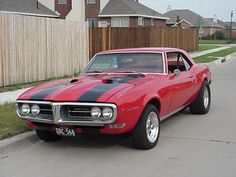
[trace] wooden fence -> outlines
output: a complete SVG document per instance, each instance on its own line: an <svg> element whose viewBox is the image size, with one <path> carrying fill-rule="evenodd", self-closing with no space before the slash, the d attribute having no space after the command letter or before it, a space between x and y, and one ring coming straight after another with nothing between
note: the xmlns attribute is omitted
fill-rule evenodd
<svg viewBox="0 0 236 177"><path fill-rule="evenodd" d="M78 73L88 62L88 30L87 23L79 23L69 22L64 20L44 18L33 17L4 13L0 13L0 87L10 85L21 83L27 83L29 82L43 80L54 77L60 77L66 75L73 75L73 73Z"/></svg>
<svg viewBox="0 0 236 177"><path fill-rule="evenodd" d="M100 51L112 49L128 48L139 47L174 47L183 49L189 52L198 50L198 43L199 45L198 36L198 29L191 29L169 28L165 28L143 27L137 28L90 28L89 31L89 54L90 58L96 53Z"/></svg>
<svg viewBox="0 0 236 177"><path fill-rule="evenodd" d="M188 51L194 51L198 49L198 29L162 28L143 27L137 28L88 28L87 23L70 22L59 19L52 19L18 15L6 13L0 13L0 87L14 84L25 83L42 80L54 77L59 77L67 75L72 75L79 72L85 66L95 53L103 50L138 47L175 47L184 49Z"/></svg>

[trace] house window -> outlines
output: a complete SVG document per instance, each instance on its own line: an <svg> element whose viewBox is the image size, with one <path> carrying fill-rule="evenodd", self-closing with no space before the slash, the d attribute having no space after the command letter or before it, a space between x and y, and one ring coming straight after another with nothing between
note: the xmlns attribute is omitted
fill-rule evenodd
<svg viewBox="0 0 236 177"><path fill-rule="evenodd" d="M87 4L96 4L96 0L87 0Z"/></svg>
<svg viewBox="0 0 236 177"><path fill-rule="evenodd" d="M88 18L88 21L89 27L97 27L96 20L96 18Z"/></svg>
<svg viewBox="0 0 236 177"><path fill-rule="evenodd" d="M111 20L111 26L114 27L129 27L129 17L113 17Z"/></svg>
<svg viewBox="0 0 236 177"><path fill-rule="evenodd" d="M66 4L67 4L67 0L58 0L58 4L63 4L61 5Z"/></svg>
<svg viewBox="0 0 236 177"><path fill-rule="evenodd" d="M151 26L154 26L154 19L151 19Z"/></svg>
<svg viewBox="0 0 236 177"><path fill-rule="evenodd" d="M142 17L138 17L138 25L140 26L144 26L144 18Z"/></svg>
<svg viewBox="0 0 236 177"><path fill-rule="evenodd" d="M98 27L108 27L109 22L107 21L99 21L98 23Z"/></svg>

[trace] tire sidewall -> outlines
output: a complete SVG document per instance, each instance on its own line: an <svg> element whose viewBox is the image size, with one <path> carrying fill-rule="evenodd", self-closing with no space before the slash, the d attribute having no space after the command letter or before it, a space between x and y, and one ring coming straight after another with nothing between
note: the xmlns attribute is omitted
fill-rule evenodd
<svg viewBox="0 0 236 177"><path fill-rule="evenodd" d="M211 92L210 87L208 83L206 83L205 87L207 88L208 92L209 100L207 108L206 109L204 105L204 107L207 114L208 111L209 113L211 102Z"/></svg>
<svg viewBox="0 0 236 177"><path fill-rule="evenodd" d="M140 149L150 149L154 147L157 143L159 139L160 131L160 123L159 114L156 107L150 104L148 104L145 108L136 126L131 135L135 146ZM146 129L146 125L148 118L148 117L151 112L155 112L158 118L158 134L156 139L155 142L151 143L149 140L147 136Z"/></svg>
<svg viewBox="0 0 236 177"><path fill-rule="evenodd" d="M209 84L207 81L204 81L202 84L202 85L196 98L192 104L190 105L190 109L192 113L197 114L205 114L209 112L211 104L211 92ZM207 107L205 107L204 102L204 97L203 99L205 88L207 89L208 93L209 99Z"/></svg>
<svg viewBox="0 0 236 177"><path fill-rule="evenodd" d="M201 88L199 96L198 95L199 99L198 97L199 100L198 100L202 110L202 114L203 112L204 114L209 112L210 108L211 100L211 94L210 87L207 81L204 81ZM207 107L205 107L204 103L204 99L203 99L205 88L206 88L208 92L209 100Z"/></svg>

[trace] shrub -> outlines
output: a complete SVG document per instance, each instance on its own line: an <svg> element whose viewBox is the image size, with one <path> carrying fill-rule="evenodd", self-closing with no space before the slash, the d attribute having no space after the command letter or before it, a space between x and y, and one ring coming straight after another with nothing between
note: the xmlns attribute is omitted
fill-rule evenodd
<svg viewBox="0 0 236 177"><path fill-rule="evenodd" d="M220 40L225 40L225 35L223 31L216 31L215 35L215 39Z"/></svg>
<svg viewBox="0 0 236 177"><path fill-rule="evenodd" d="M235 40L228 40L227 39L226 44L235 44L236 43Z"/></svg>

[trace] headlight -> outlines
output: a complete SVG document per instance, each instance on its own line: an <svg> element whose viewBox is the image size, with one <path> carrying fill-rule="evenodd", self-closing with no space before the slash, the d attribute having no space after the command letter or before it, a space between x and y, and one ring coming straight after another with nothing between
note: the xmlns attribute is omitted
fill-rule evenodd
<svg viewBox="0 0 236 177"><path fill-rule="evenodd" d="M91 116L94 118L99 118L101 115L101 109L97 107L92 107L91 112Z"/></svg>
<svg viewBox="0 0 236 177"><path fill-rule="evenodd" d="M113 110L109 107L105 107L104 109L103 107L102 116L107 119L108 119L112 118L113 114Z"/></svg>
<svg viewBox="0 0 236 177"><path fill-rule="evenodd" d="M34 115L38 115L40 112L40 107L38 105L34 104L35 105L31 106L31 113Z"/></svg>
<svg viewBox="0 0 236 177"><path fill-rule="evenodd" d="M27 104L23 104L21 107L21 113L24 115L26 115L30 113L30 106Z"/></svg>

